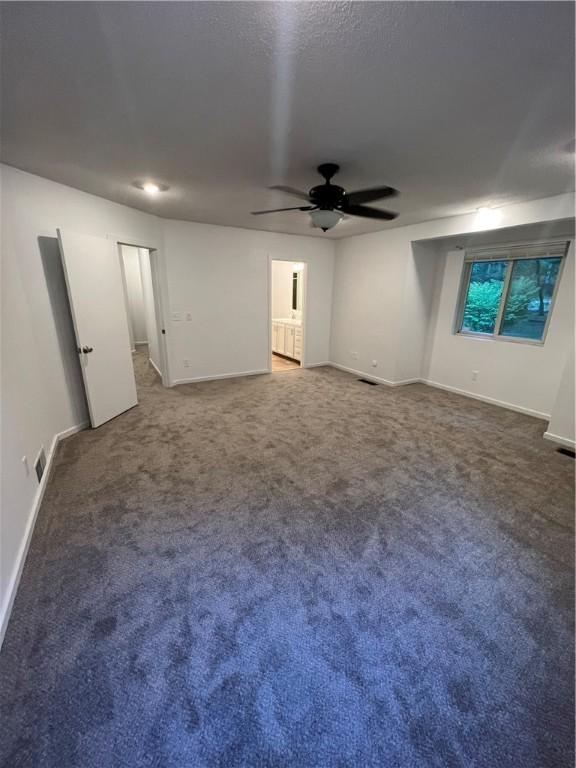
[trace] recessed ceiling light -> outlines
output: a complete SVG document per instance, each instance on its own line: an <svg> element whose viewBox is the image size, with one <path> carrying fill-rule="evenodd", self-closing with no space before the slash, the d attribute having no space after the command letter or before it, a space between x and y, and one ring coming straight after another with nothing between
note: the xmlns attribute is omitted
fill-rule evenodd
<svg viewBox="0 0 576 768"><path fill-rule="evenodd" d="M163 192L169 189L168 185L161 184L157 182L151 181L134 181L133 186L147 193L148 195L153 196L157 195L159 192Z"/></svg>

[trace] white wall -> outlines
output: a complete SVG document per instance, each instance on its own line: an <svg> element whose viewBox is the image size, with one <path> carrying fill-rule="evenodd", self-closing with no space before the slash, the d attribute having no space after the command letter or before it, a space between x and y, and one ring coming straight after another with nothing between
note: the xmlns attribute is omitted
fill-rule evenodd
<svg viewBox="0 0 576 768"><path fill-rule="evenodd" d="M292 308L293 266L293 262L277 261L272 261L272 318L286 318L291 316Z"/></svg>
<svg viewBox="0 0 576 768"><path fill-rule="evenodd" d="M71 322L66 302L66 294L55 229L62 228L102 236L113 233L126 240L158 246L161 233L156 218L6 166L0 166L2 241L2 352L1 385L2 392L1 471L0 628L4 626L34 510L35 498L39 488L32 466L41 445L48 451L56 435L85 422L87 413ZM31 471L27 474L20 459L27 456Z"/></svg>
<svg viewBox="0 0 576 768"><path fill-rule="evenodd" d="M552 411L550 422L545 437L554 440L574 449L576 440L575 433L575 349L573 343L569 349Z"/></svg>
<svg viewBox="0 0 576 768"><path fill-rule="evenodd" d="M379 240L370 235L345 239L337 243L334 288L331 342L331 360L337 364L389 381L395 380L397 338L395 327L398 322L404 271L403 252L396 247L395 229L389 231L382 247ZM371 364L373 360L378 364L374 369Z"/></svg>
<svg viewBox="0 0 576 768"><path fill-rule="evenodd" d="M287 235L184 222L164 221L164 243L167 256L169 354L171 375L176 382L214 376L267 371L270 363L269 258L303 262L308 265L306 309L305 362L309 365L325 363L329 358L334 249L333 242L318 238ZM175 313L180 316L181 320L174 320Z"/></svg>
<svg viewBox="0 0 576 768"><path fill-rule="evenodd" d="M418 380L423 374L429 353L431 321L437 307L436 296L437 277L440 263L440 253L435 243L412 243L412 256L407 260L404 278L404 285L401 297L401 324L397 340L395 381L407 381Z"/></svg>
<svg viewBox="0 0 576 768"><path fill-rule="evenodd" d="M131 246L122 246L122 253L124 268L129 323L131 332L131 338L134 344L147 343L147 334L144 303L144 298L139 255L138 248Z"/></svg>
<svg viewBox="0 0 576 768"><path fill-rule="evenodd" d="M148 343L148 352L149 358L155 366L158 371L162 370L159 346L159 340L156 316L150 257L150 252L146 249L138 249L138 259L139 263L143 296L142 302L143 306L145 332Z"/></svg>
<svg viewBox="0 0 576 768"><path fill-rule="evenodd" d="M432 332L438 300L435 288L445 261L433 240L482 231L484 226L475 214L411 225L337 241L331 345L331 359L336 365L391 384L437 376L440 383L456 387L441 360L440 345L433 361L429 344L439 342ZM494 231L520 226L571 219L574 214L574 195L561 195L556 197L512 205L499 209L491 226ZM539 385L516 387L511 383L506 384L508 372L501 369L502 392L487 374L478 381L477 395L489 397L498 391L514 405L540 413L551 413L550 393L559 382L553 370L543 374L548 383L542 392L542 377ZM551 367L556 364L558 348L563 345L564 355L571 331L569 327L570 279L569 275L563 281L564 296L561 300L550 341L546 343L544 356ZM507 348L525 346L502 342L491 342L491 346L500 345L493 354L505 359ZM463 358L462 366L469 372L469 361ZM445 308L454 299L446 294ZM525 352L511 352L515 359ZM461 348L448 354L459 355Z"/></svg>
<svg viewBox="0 0 576 768"><path fill-rule="evenodd" d="M422 375L429 381L516 408L543 418L549 418L555 401L567 351L574 343L574 245L569 250L551 315L545 343L540 345L457 335L453 331L455 314L464 260L464 250L450 251L443 259L441 295L434 327L428 370ZM477 381L472 380L472 370L478 371Z"/></svg>

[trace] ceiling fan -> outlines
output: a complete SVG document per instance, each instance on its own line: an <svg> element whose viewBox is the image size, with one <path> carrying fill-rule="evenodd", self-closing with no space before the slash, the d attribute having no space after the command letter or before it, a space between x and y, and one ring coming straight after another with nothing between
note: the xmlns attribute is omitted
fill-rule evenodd
<svg viewBox="0 0 576 768"><path fill-rule="evenodd" d="M252 212L252 216L294 210L309 212L314 226L321 228L324 232L333 227L346 215L382 220L393 220L399 215L393 212L369 207L365 203L397 195L397 190L387 186L361 190L347 193L344 188L331 183L331 179L339 170L339 165L332 163L326 163L318 166L317 170L326 181L322 184L315 186L307 193L292 188L288 186L274 186L270 189L282 191L306 201L309 205Z"/></svg>

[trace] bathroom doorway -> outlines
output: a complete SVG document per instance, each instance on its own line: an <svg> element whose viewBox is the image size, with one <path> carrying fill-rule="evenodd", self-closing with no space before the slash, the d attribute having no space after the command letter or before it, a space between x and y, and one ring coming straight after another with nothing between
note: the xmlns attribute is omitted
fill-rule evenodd
<svg viewBox="0 0 576 768"><path fill-rule="evenodd" d="M304 353L306 277L306 264L299 262L272 260L271 265L271 369L273 373L297 370L302 366Z"/></svg>

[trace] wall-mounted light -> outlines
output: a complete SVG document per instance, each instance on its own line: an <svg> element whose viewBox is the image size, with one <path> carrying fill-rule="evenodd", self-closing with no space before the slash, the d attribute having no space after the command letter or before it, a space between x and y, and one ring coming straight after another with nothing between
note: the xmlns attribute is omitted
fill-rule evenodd
<svg viewBox="0 0 576 768"><path fill-rule="evenodd" d="M133 182L133 186L143 191L147 194L152 197L156 196L158 193L166 191L169 189L168 185L162 184L149 180L145 181L137 181Z"/></svg>
<svg viewBox="0 0 576 768"><path fill-rule="evenodd" d="M318 209L310 212L310 216L315 227L320 228L324 231L333 228L340 220L342 216L338 211L327 209Z"/></svg>
<svg viewBox="0 0 576 768"><path fill-rule="evenodd" d="M502 212L498 209L487 206L481 206L476 210L475 225L476 229L489 229L495 227L500 223L502 216Z"/></svg>
<svg viewBox="0 0 576 768"><path fill-rule="evenodd" d="M292 267L294 273L295 272L302 272L304 269L304 264L302 263L294 263Z"/></svg>

